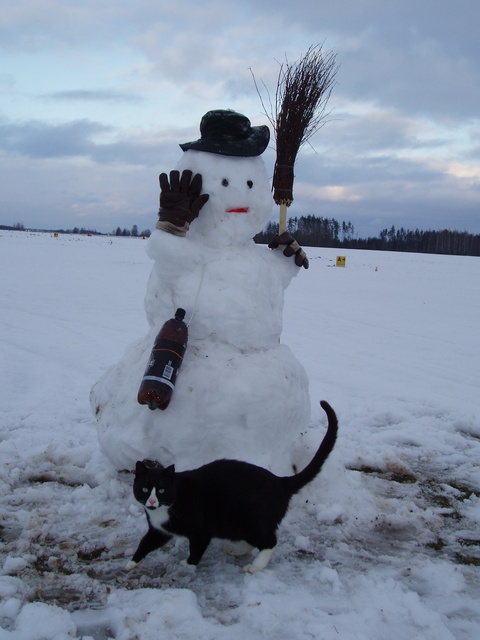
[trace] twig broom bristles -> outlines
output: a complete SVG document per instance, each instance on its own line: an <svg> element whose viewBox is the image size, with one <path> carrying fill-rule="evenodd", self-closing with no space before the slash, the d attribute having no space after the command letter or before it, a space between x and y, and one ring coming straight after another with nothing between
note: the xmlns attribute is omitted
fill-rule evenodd
<svg viewBox="0 0 480 640"><path fill-rule="evenodd" d="M331 51L324 53L321 45L311 46L303 57L295 63L291 64L287 61L280 65L275 98L275 113L267 114L263 101L257 88L265 113L273 128L276 141L276 159L272 185L273 197L276 204L280 205L280 214L279 235L286 230L286 210L293 200L294 166L299 149L325 122L325 112L327 103L334 85L337 71L335 54Z"/></svg>

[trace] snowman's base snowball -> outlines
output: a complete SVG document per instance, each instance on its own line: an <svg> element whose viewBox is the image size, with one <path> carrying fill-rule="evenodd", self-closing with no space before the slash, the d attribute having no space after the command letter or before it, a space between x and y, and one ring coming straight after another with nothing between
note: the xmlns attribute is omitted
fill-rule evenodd
<svg viewBox="0 0 480 640"><path fill-rule="evenodd" d="M293 465L299 464L294 459L295 444L308 423L310 415L307 373L286 345L278 345L272 349L240 351L227 344L209 344L208 349L194 344L189 344L170 404L165 411L153 410L137 403L137 393L151 346L151 335L129 347L122 361L107 371L92 389L91 404L98 421L98 435L101 450L117 469L133 469L137 460L146 458L159 460L164 465L175 463L178 470L194 468L218 458L242 459L267 468L278 474L292 474Z"/></svg>

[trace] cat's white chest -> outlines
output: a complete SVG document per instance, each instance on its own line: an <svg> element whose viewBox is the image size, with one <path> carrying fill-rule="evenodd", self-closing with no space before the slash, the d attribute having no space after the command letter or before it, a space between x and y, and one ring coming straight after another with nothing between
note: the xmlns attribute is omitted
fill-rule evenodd
<svg viewBox="0 0 480 640"><path fill-rule="evenodd" d="M168 511L169 507L165 505L162 505L155 509L151 509L147 510L148 518L149 516L150 524L155 528L161 530L165 524L169 521L169 515Z"/></svg>

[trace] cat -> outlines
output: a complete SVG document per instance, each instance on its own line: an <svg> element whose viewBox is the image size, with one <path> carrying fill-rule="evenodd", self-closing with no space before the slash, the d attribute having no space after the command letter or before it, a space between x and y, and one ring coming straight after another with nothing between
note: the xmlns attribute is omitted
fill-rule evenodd
<svg viewBox="0 0 480 640"><path fill-rule="evenodd" d="M245 572L252 573L264 569L270 560L277 542L276 531L286 513L291 498L318 474L334 446L337 437L338 423L335 412L327 402L321 401L321 405L328 417L328 429L319 448L311 461L301 472L292 476L280 477L261 467L245 462L233 460L217 460L194 470L175 472L174 464L164 469L160 464L145 460L137 462L133 489L135 498L144 506L148 524L148 531L141 541L131 560L126 565L126 570L132 570L151 552L163 546L175 535L187 537L189 541L189 555L186 561L187 565L197 565L213 537L244 543L241 549L230 548L231 555L239 555L254 548L258 548L258 554L251 563L242 568Z"/></svg>

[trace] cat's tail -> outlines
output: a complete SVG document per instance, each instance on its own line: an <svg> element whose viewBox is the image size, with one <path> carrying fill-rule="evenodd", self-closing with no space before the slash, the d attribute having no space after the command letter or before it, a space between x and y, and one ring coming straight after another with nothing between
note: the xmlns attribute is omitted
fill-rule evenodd
<svg viewBox="0 0 480 640"><path fill-rule="evenodd" d="M338 422L336 414L332 407L325 401L319 402L327 415L328 421L328 428L319 448L311 461L302 471L295 475L283 478L292 494L297 493L300 489L313 480L320 471L324 463L333 449L336 441L338 426Z"/></svg>

